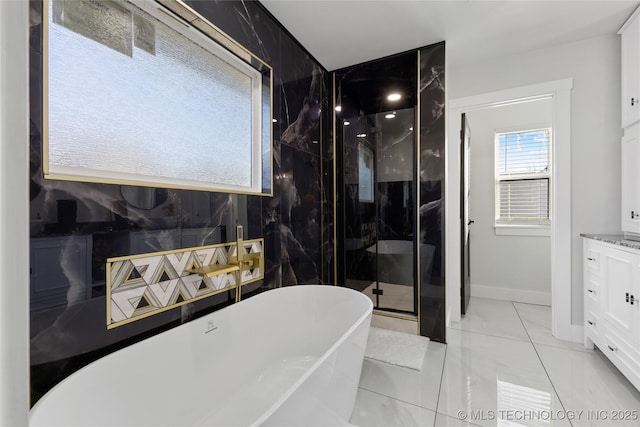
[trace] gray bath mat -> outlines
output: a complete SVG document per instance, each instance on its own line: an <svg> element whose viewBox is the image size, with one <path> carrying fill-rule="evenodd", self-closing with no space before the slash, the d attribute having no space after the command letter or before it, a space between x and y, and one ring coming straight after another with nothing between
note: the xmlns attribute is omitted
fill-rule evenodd
<svg viewBox="0 0 640 427"><path fill-rule="evenodd" d="M421 371L429 340L428 338L420 336L373 327L371 327L369 334L368 341L365 353L365 357L387 363Z"/></svg>

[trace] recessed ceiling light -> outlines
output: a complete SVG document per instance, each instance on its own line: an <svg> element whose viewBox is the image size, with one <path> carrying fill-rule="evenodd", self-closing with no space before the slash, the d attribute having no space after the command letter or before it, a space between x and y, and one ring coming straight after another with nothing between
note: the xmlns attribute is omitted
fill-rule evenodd
<svg viewBox="0 0 640 427"><path fill-rule="evenodd" d="M272 118L272 122L274 123L277 123L278 121L278 120L274 118L273 120Z"/></svg>
<svg viewBox="0 0 640 427"><path fill-rule="evenodd" d="M337 112L341 112L341 106L339 105L335 107L335 111Z"/></svg>
<svg viewBox="0 0 640 427"><path fill-rule="evenodd" d="M348 121L344 121L344 126L346 126L350 125L350 122Z"/></svg>
<svg viewBox="0 0 640 427"><path fill-rule="evenodd" d="M387 99L390 101L397 101L401 99L401 95L398 93L393 93L389 95L388 94Z"/></svg>
<svg viewBox="0 0 640 427"><path fill-rule="evenodd" d="M314 144L318 144L318 141L317 140L313 140L312 143Z"/></svg>
<svg viewBox="0 0 640 427"><path fill-rule="evenodd" d="M362 138L366 137L366 133L359 133L361 134L357 134L356 137L361 138Z"/></svg>
<svg viewBox="0 0 640 427"><path fill-rule="evenodd" d="M412 127L410 127L409 130L412 131L415 129Z"/></svg>
<svg viewBox="0 0 640 427"><path fill-rule="evenodd" d="M386 114L385 117L387 119L392 119L396 117L396 114L394 113L388 113L390 114Z"/></svg>

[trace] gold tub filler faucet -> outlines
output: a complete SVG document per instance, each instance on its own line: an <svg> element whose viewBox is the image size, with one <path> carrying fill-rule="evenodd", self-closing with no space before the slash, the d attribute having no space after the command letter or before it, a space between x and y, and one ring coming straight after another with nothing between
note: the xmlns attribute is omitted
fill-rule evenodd
<svg viewBox="0 0 640 427"><path fill-rule="evenodd" d="M243 229L243 225L236 225L235 255L229 257L226 264L215 264L189 270L186 271L208 277L216 276L221 274L236 273L236 301L239 301L240 295L240 277L243 271L250 270L260 265L261 253L246 253L244 246Z"/></svg>

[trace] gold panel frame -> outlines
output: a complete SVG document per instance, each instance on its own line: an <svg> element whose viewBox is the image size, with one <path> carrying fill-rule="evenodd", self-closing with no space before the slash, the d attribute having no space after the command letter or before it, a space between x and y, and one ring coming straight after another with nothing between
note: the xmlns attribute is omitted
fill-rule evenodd
<svg viewBox="0 0 640 427"><path fill-rule="evenodd" d="M264 279L264 239L240 240L219 244L128 256L109 258L106 263L106 319L107 329L111 329L190 303L228 291L235 291L235 302L240 300L240 287ZM243 251L238 262L238 249Z"/></svg>
<svg viewBox="0 0 640 427"><path fill-rule="evenodd" d="M146 182L138 180L90 176L82 176L59 174L51 174L49 169L49 25L49 3L54 0L42 0L43 4L42 13L42 73L43 77L42 86L42 163L43 177L47 179L67 181L112 184L140 186L145 187L178 189L265 196L273 197L274 193L273 167L274 169L273 118L273 68L268 63L246 48L212 23L206 18L181 0L154 0L154 4L158 5L158 11L178 22L186 28L191 29L204 36L225 49L259 72L263 76L263 87L266 83L264 79L268 77L269 103L269 118L262 118L261 136L267 125L269 132L269 138L266 142L261 140L259 150L261 154L267 142L269 146L269 154L268 189L262 184L261 191L251 191L233 188L226 188L221 184L216 184L217 187L180 184L165 182ZM129 3L137 7L135 0L111 0L118 3ZM265 173L263 168L260 182L264 183Z"/></svg>

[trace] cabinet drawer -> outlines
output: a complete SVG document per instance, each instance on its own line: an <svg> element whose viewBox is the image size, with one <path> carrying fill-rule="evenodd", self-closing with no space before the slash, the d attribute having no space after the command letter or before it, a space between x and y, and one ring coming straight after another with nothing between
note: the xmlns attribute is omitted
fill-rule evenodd
<svg viewBox="0 0 640 427"><path fill-rule="evenodd" d="M585 256L584 261L585 270L595 273L600 273L601 269L601 258L603 247L591 241L588 241L585 247L584 256Z"/></svg>
<svg viewBox="0 0 640 427"><path fill-rule="evenodd" d="M587 336L599 338L601 334L600 330L601 326L601 319L599 315L593 310L585 306L585 332Z"/></svg>
<svg viewBox="0 0 640 427"><path fill-rule="evenodd" d="M599 278L591 274L585 274L584 281L584 289L585 305L590 304L599 311L600 309L601 300L600 296L601 292L601 288Z"/></svg>
<svg viewBox="0 0 640 427"><path fill-rule="evenodd" d="M602 341L604 345L601 349L602 353L609 358L618 369L633 383L636 388L640 389L640 354L616 331L612 329L605 323L602 328Z"/></svg>

